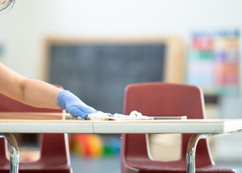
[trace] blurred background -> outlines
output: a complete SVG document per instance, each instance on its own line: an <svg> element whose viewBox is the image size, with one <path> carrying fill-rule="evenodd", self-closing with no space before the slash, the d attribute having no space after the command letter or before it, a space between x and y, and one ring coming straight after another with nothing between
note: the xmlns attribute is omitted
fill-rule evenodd
<svg viewBox="0 0 242 173"><path fill-rule="evenodd" d="M52 83L58 84L71 91L88 104L102 111L113 113L122 113L123 97L125 86L131 83L141 82L164 81L190 84L200 86L204 92L207 118L242 118L241 75L241 48L242 8L242 1L238 0L154 0L150 1L144 0L101 1L93 0L86 1L80 0L41 0L37 1L27 0L16 0L14 7L8 12L0 13L0 61L19 73L30 78L43 80ZM95 172L119 173L119 161L120 135L70 135L71 161L74 173L80 170ZM210 144L215 163L233 168L242 173L242 150L241 146L242 133L210 139ZM36 141L35 137L23 137L23 141ZM88 143L87 149L83 143ZM22 158L31 160L32 158Z"/></svg>

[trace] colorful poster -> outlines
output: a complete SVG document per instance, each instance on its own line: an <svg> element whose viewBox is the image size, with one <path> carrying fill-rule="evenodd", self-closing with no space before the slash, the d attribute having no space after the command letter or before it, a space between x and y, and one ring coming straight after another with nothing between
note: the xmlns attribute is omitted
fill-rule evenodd
<svg viewBox="0 0 242 173"><path fill-rule="evenodd" d="M198 32L193 34L191 40L189 51L187 74L187 83L192 85L196 85L201 87L205 93L212 94L220 94L235 93L239 93L239 61L240 57L239 50L239 38L240 34L238 30L228 31L206 32Z"/></svg>

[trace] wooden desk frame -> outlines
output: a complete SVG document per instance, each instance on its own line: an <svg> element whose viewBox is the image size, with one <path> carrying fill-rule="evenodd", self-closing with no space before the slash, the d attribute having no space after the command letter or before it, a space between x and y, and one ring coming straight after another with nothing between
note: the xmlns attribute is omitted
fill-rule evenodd
<svg viewBox="0 0 242 173"><path fill-rule="evenodd" d="M88 44L128 44L126 45L133 44L146 44L161 43L165 43L167 46L166 56L165 60L164 81L168 82L177 83L184 83L185 79L184 74L185 76L185 72L184 65L185 67L184 52L184 46L181 39L175 36L171 36L163 37L165 36L137 37L87 37L77 36L79 37L69 36L64 37L62 36L51 36L45 38L43 42L42 49L42 54L40 70L40 75L39 79L45 81L49 81L48 77L50 64L49 58L51 45L55 44L56 45L66 45L71 44L69 45Z"/></svg>

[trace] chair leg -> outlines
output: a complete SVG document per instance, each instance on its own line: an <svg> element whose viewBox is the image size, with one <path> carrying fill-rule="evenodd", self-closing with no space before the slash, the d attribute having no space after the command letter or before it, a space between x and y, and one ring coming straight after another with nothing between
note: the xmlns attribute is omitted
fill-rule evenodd
<svg viewBox="0 0 242 173"><path fill-rule="evenodd" d="M14 136L10 133L2 133L1 135L0 133L0 137L2 137L6 139L7 140L10 152L10 173L18 173L19 161L19 150L17 142Z"/></svg>

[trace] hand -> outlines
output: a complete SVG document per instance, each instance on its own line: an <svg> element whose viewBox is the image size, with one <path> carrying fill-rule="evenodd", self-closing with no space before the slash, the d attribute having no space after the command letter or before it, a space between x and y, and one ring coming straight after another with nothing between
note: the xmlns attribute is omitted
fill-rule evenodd
<svg viewBox="0 0 242 173"><path fill-rule="evenodd" d="M58 94L57 99L57 105L63 110L67 110L72 116L79 117L83 119L87 119L88 114L92 113L96 113L98 111L93 108L87 105L83 102L76 96L74 94L67 90L63 90Z"/></svg>

